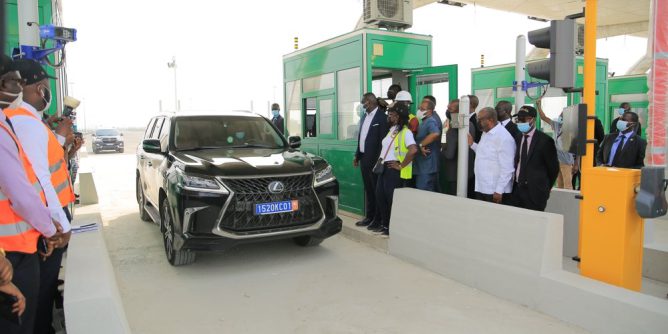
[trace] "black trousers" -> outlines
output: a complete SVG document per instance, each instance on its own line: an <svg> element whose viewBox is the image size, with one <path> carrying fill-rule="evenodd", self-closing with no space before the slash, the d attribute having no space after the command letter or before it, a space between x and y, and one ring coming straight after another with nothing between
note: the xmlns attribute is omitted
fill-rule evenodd
<svg viewBox="0 0 668 334"><path fill-rule="evenodd" d="M493 195L489 194L484 194L479 192L475 192L476 196L476 199L479 200L493 203ZM503 195L502 193L502 200L501 204L506 205L512 205L512 194L508 193L504 193Z"/></svg>
<svg viewBox="0 0 668 334"><path fill-rule="evenodd" d="M536 202L531 195L528 186L521 186L517 183L515 183L513 192L512 201L512 205L521 208L537 211L544 211L546 207L547 203L536 203Z"/></svg>
<svg viewBox="0 0 668 334"><path fill-rule="evenodd" d="M0 319L0 333L5 334L33 334L35 319L38 303L38 296L40 285L40 270L39 261L37 253L30 254L15 252L8 252L6 257L11 262L14 272L12 281L26 298L26 309L21 317L22 325L18 326L1 318Z"/></svg>
<svg viewBox="0 0 668 334"><path fill-rule="evenodd" d="M376 161L370 162L362 160L360 163L360 170L361 170L364 187L365 197L365 217L370 220L374 220L378 221L380 218L376 206L377 201L376 198L376 187L378 176L372 172L375 162Z"/></svg>
<svg viewBox="0 0 668 334"><path fill-rule="evenodd" d="M457 194L457 182L456 180L454 181L446 181L446 188L444 193L449 195L456 196ZM474 178L469 178L468 181L467 194L467 198L472 199L476 199L475 186L475 182Z"/></svg>
<svg viewBox="0 0 668 334"><path fill-rule="evenodd" d="M54 249L53 254L44 261L39 261L40 269L40 279L39 298L36 316L34 334L50 334L55 332L52 327L53 317L53 308L56 297L58 293L58 278L60 271L65 248ZM72 218L67 207L63 207L67 217L71 222Z"/></svg>
<svg viewBox="0 0 668 334"><path fill-rule="evenodd" d="M400 171L385 166L383 174L379 175L377 184L376 193L378 208L380 215L380 220L383 227L389 229L394 190L398 188L402 188L404 183L400 176Z"/></svg>

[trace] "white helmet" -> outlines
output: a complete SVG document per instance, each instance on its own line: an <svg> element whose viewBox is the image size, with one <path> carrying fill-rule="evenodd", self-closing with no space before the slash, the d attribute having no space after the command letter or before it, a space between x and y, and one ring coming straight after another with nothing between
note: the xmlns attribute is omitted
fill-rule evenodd
<svg viewBox="0 0 668 334"><path fill-rule="evenodd" d="M405 91L401 90L403 91L398 92L396 96L395 101L407 101L412 103L412 99L411 94L407 91Z"/></svg>

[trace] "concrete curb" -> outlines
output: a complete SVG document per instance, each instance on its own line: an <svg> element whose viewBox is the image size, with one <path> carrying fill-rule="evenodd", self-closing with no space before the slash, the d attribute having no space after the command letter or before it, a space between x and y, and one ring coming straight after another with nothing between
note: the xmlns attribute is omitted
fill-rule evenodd
<svg viewBox="0 0 668 334"><path fill-rule="evenodd" d="M388 238L384 238L375 233L369 231L365 228L355 227L355 223L363 218L363 217L344 211L339 211L341 220L343 220L342 235L354 241L359 242L383 253L389 253L388 249Z"/></svg>

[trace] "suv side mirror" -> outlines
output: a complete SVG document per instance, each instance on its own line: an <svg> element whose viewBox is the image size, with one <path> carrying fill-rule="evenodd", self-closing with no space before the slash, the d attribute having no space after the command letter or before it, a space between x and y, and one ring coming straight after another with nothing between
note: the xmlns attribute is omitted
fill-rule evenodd
<svg viewBox="0 0 668 334"><path fill-rule="evenodd" d="M641 170L641 182L640 189L635 199L636 205L636 209L639 215L644 218L656 218L666 215L668 208L668 204L665 191L668 186L668 182L665 178L664 167L643 167Z"/></svg>
<svg viewBox="0 0 668 334"><path fill-rule="evenodd" d="M300 147L301 145L301 138L298 136L291 136L288 138L289 146L289 147L295 149Z"/></svg>
<svg viewBox="0 0 668 334"><path fill-rule="evenodd" d="M145 139L147 140L143 140L142 145L143 150L147 153L160 154L162 154L160 141L156 139Z"/></svg>

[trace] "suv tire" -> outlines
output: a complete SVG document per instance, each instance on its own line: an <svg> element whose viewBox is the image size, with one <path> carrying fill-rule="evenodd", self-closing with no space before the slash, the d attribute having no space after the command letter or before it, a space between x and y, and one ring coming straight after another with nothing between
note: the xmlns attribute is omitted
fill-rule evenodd
<svg viewBox="0 0 668 334"><path fill-rule="evenodd" d="M303 247L312 247L317 246L322 243L324 239L311 236L303 236L299 237L296 237L293 239L296 244Z"/></svg>
<svg viewBox="0 0 668 334"><path fill-rule="evenodd" d="M165 198L161 206L161 230L163 237L163 242L168 262L174 266L180 266L194 263L196 259L196 253L189 250L174 250L174 231L173 220L169 208L170 207L168 199Z"/></svg>
<svg viewBox="0 0 668 334"><path fill-rule="evenodd" d="M146 210L146 200L143 191L141 180L139 176L137 176L136 181L137 179L136 186L136 196L138 204L140 218L142 221L149 222L152 220L150 216Z"/></svg>
<svg viewBox="0 0 668 334"><path fill-rule="evenodd" d="M124 149L122 148L120 148L120 150L119 148L117 152L120 153L124 153Z"/></svg>

